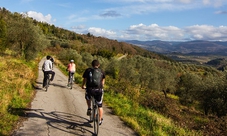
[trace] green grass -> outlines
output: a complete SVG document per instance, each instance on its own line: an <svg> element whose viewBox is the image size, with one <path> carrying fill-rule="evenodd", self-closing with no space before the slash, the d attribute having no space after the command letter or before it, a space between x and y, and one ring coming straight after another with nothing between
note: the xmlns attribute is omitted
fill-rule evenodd
<svg viewBox="0 0 227 136"><path fill-rule="evenodd" d="M120 94L114 94L116 93L105 91L104 101L107 105L113 109L114 113L120 117L121 119L141 136L176 136L174 135L181 136L197 136L202 135L201 133L178 127L174 123L170 118L167 118L157 113L156 112L138 105L128 99L124 96Z"/></svg>
<svg viewBox="0 0 227 136"><path fill-rule="evenodd" d="M34 93L32 85L37 77L36 75L37 69L36 62L27 62L9 57L7 59L2 57L0 57L0 68L1 72L0 79L0 119L1 117L0 124L0 135L10 135L11 132L17 123L19 119L20 116L23 116L23 112L22 109L27 107L28 105L31 101Z"/></svg>

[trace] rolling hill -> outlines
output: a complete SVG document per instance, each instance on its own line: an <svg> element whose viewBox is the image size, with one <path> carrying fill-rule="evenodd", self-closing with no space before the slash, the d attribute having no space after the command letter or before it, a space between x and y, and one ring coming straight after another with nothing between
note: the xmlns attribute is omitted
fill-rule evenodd
<svg viewBox="0 0 227 136"><path fill-rule="evenodd" d="M227 55L227 41L222 41L224 42L218 41L202 41L200 40L183 42L173 41L161 41L157 40L151 41L146 41L128 40L130 41L125 41L125 42L139 46L148 50L153 51L159 53L165 54L170 53L174 53L191 54L205 54L210 55L210 54L214 55L218 54L219 55Z"/></svg>

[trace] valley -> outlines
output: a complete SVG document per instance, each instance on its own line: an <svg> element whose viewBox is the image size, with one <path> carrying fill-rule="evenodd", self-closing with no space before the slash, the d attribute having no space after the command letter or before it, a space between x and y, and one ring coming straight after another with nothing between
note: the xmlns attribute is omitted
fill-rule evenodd
<svg viewBox="0 0 227 136"><path fill-rule="evenodd" d="M184 63L189 63L201 65L209 65L209 61L215 60L219 60L221 57L222 62L220 62L223 66L227 66L227 42L211 41L193 41L181 42L161 41L156 40L152 41L140 41L132 40L130 41L125 41L125 42L144 48L144 49L164 55L176 61ZM211 65L218 68L221 65Z"/></svg>

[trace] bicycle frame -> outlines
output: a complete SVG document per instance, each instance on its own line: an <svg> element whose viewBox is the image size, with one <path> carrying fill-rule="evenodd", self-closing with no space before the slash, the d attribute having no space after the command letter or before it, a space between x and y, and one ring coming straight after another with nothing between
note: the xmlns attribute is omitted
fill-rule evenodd
<svg viewBox="0 0 227 136"><path fill-rule="evenodd" d="M69 87L71 90L73 86L73 74L72 73L68 73L70 74Z"/></svg>

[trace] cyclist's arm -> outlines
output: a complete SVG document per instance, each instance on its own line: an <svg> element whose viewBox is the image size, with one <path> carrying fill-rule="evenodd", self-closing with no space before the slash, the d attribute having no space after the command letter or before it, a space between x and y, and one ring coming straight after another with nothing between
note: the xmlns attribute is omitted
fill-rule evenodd
<svg viewBox="0 0 227 136"><path fill-rule="evenodd" d="M67 71L69 71L70 64L68 64L66 70Z"/></svg>
<svg viewBox="0 0 227 136"><path fill-rule="evenodd" d="M53 64L50 60L49 66L50 70L53 70Z"/></svg>
<svg viewBox="0 0 227 136"><path fill-rule="evenodd" d="M86 83L87 79L85 78L83 78L82 85L82 89L85 89L86 87Z"/></svg>
<svg viewBox="0 0 227 136"><path fill-rule="evenodd" d="M88 76L87 77L89 70L90 69L86 69L85 72L84 72L82 77L83 77L82 85L82 89L86 89L87 78Z"/></svg>
<svg viewBox="0 0 227 136"><path fill-rule="evenodd" d="M45 61L42 66L42 71L46 70L45 69Z"/></svg>
<svg viewBox="0 0 227 136"><path fill-rule="evenodd" d="M102 78L102 87L104 87L105 81L105 74L102 70L103 75Z"/></svg>
<svg viewBox="0 0 227 136"><path fill-rule="evenodd" d="M105 82L105 78L103 78L102 81L102 87L104 87Z"/></svg>

